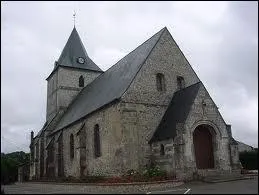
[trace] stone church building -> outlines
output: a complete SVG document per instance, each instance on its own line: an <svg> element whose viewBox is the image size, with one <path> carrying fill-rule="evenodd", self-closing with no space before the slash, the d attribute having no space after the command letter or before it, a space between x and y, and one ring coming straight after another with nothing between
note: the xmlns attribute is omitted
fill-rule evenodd
<svg viewBox="0 0 259 195"><path fill-rule="evenodd" d="M237 143L233 138L231 132L231 125L226 124L217 107L206 89L189 63L166 27L165 27L128 54L106 71L102 71L90 58L87 53L76 29L74 28L59 58L54 65L54 69L47 78L47 99L46 122L35 137L32 131L30 149L31 153L30 174L30 179L53 178L73 176L78 178L90 175L121 175L132 169L140 171L150 162L150 157L154 158L157 165L162 169L175 174L179 178L192 178L194 174L204 175L214 173L232 173L239 169L239 164Z"/></svg>

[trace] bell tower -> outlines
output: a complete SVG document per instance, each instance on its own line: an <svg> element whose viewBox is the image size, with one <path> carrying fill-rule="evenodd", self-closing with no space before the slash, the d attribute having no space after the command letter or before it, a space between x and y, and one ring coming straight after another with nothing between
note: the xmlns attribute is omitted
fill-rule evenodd
<svg viewBox="0 0 259 195"><path fill-rule="evenodd" d="M89 57L86 51L77 31L75 27L74 27L64 48L57 62L55 62L53 71L51 73L46 79L48 83L47 90L47 104L46 121L50 121L56 116L64 112L71 102L84 87L90 83L103 72Z"/></svg>

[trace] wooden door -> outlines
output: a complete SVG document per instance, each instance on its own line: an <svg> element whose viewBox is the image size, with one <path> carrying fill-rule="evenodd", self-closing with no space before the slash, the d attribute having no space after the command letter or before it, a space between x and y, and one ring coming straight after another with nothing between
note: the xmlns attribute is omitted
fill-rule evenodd
<svg viewBox="0 0 259 195"><path fill-rule="evenodd" d="M198 126L195 130L193 136L194 145L195 151L196 165L198 169L205 169L214 168L214 162L213 147L212 136L209 130L206 126Z"/></svg>

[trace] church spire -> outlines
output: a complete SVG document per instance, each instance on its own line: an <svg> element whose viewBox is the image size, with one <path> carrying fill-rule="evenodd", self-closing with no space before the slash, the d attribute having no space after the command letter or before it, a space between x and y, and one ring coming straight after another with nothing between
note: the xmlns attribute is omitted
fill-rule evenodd
<svg viewBox="0 0 259 195"><path fill-rule="evenodd" d="M102 71L88 56L84 46L75 27L75 25L64 48L56 64L57 67L58 65L67 66L77 68L87 69L97 71Z"/></svg>

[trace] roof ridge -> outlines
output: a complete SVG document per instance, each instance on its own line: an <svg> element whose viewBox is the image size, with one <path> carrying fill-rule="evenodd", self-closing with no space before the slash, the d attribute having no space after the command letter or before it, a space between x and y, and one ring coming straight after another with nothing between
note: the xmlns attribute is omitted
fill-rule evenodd
<svg viewBox="0 0 259 195"><path fill-rule="evenodd" d="M117 65L119 65L119 62L123 60L123 59L131 54L136 50L147 42L151 39L156 35L162 31L166 30L165 29L167 28L165 27L153 35L148 39L134 49L119 60L113 65L104 72L105 73ZM163 32L162 33L159 38L158 40L159 40L161 36L163 33ZM153 51L153 48L152 49Z"/></svg>

